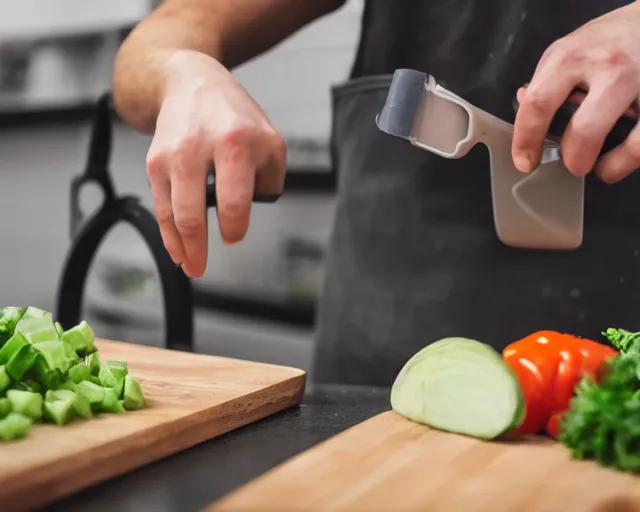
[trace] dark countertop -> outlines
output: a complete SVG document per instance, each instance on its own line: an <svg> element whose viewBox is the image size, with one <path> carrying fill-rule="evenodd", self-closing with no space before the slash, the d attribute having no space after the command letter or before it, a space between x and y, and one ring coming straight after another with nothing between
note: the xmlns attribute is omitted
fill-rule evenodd
<svg viewBox="0 0 640 512"><path fill-rule="evenodd" d="M211 503L295 455L344 430L389 409L389 389L343 386L314 386L309 384L300 405L202 444L86 490L45 509L51 512L107 511L130 512L144 510L159 512L198 512Z"/></svg>

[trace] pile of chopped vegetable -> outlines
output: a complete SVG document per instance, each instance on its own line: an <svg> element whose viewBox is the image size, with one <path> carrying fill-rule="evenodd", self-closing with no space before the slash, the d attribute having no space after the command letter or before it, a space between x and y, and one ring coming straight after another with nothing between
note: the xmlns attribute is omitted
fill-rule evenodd
<svg viewBox="0 0 640 512"><path fill-rule="evenodd" d="M608 329L604 334L605 338L620 351L620 355L606 362L600 370L599 383L590 376L584 377L578 384L568 412L564 415L560 425L559 441L569 448L574 458L594 460L604 466L628 472L640 473L640 333L634 333L619 329Z"/></svg>
<svg viewBox="0 0 640 512"><path fill-rule="evenodd" d="M100 414L124 412L143 408L146 403L139 382L129 374L126 362L112 361L100 362L93 330L85 321L66 331L55 321L51 313L37 308L6 307L0 310L0 441L10 441L24 437L34 423L49 423L61 426L67 424L75 418L88 419Z"/></svg>

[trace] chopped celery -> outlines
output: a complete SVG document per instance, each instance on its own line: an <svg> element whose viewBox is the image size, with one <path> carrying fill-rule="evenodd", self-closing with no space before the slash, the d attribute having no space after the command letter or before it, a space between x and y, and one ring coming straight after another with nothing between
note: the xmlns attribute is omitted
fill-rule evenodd
<svg viewBox="0 0 640 512"><path fill-rule="evenodd" d="M7 307L0 310L0 345L4 344L14 333L16 325L25 313L25 309L16 307Z"/></svg>
<svg viewBox="0 0 640 512"><path fill-rule="evenodd" d="M89 378L91 374L89 366L84 363L78 363L69 369L68 376L73 382L78 383Z"/></svg>
<svg viewBox="0 0 640 512"><path fill-rule="evenodd" d="M36 393L42 393L42 387L38 381L30 380L18 381L11 385L10 389L14 389Z"/></svg>
<svg viewBox="0 0 640 512"><path fill-rule="evenodd" d="M0 309L0 441L11 441L25 436L32 425L42 421L66 426L74 417L89 419L100 413L122 413L145 407L145 399L139 382L129 374L127 362L107 361L102 365L95 343L95 333L89 324L84 321L66 331L51 313L34 307L23 308L9 307Z"/></svg>
<svg viewBox="0 0 640 512"><path fill-rule="evenodd" d="M104 387L112 388L115 392L118 398L122 397L124 387L125 379L128 374L127 364L119 361L108 361L101 366L98 377L101 384Z"/></svg>
<svg viewBox="0 0 640 512"><path fill-rule="evenodd" d="M86 321L82 321L81 323L67 331L62 335L61 339L66 343L77 353L84 356L89 355L98 351L94 344L95 336L94 332L90 326Z"/></svg>
<svg viewBox="0 0 640 512"><path fill-rule="evenodd" d="M28 307L24 314L15 327L15 332L19 332L23 334L31 344L36 344L45 341L51 341L58 340L59 336L53 321L53 315L49 312L33 307Z"/></svg>
<svg viewBox="0 0 640 512"><path fill-rule="evenodd" d="M33 420L40 420L42 417L43 397L38 393L13 389L7 391L7 397L11 403L13 412L19 413L32 419Z"/></svg>
<svg viewBox="0 0 640 512"><path fill-rule="evenodd" d="M75 413L79 416L85 418L91 418L93 415L89 401L81 395L73 391L61 389L59 390L48 390L45 396L45 402L58 401L66 401L70 403Z"/></svg>
<svg viewBox="0 0 640 512"><path fill-rule="evenodd" d="M101 364L98 352L94 352L86 357L86 363L90 370L91 375L98 377Z"/></svg>
<svg viewBox="0 0 640 512"><path fill-rule="evenodd" d="M0 349L0 364L7 364L10 359L22 348L29 345L27 340L22 333L14 333L11 337Z"/></svg>
<svg viewBox="0 0 640 512"><path fill-rule="evenodd" d="M135 410L143 408L145 405L145 399L140 385L138 381L129 375L127 375L125 379L124 388L124 400L123 400L125 409L130 410Z"/></svg>
<svg viewBox="0 0 640 512"><path fill-rule="evenodd" d="M119 398L116 392L113 388L105 388L104 393L103 399L101 403L98 407L99 410L107 412L112 411L117 405Z"/></svg>
<svg viewBox="0 0 640 512"><path fill-rule="evenodd" d="M118 400L114 403L109 405L108 407L104 406L101 409L102 412L112 413L117 414L127 412L127 410L124 406L124 401L122 400Z"/></svg>
<svg viewBox="0 0 640 512"><path fill-rule="evenodd" d="M0 398L0 419L1 419L7 416L12 410L12 408L11 403L9 399L5 397L6 398Z"/></svg>
<svg viewBox="0 0 640 512"><path fill-rule="evenodd" d="M6 390L11 384L11 379L5 367L6 366L0 366L0 392L2 392Z"/></svg>
<svg viewBox="0 0 640 512"><path fill-rule="evenodd" d="M51 341L41 342L36 345L35 348L44 359L46 362L49 370L58 370L63 373L67 373L73 364L76 364L79 360L78 356L63 342L58 340L59 341Z"/></svg>
<svg viewBox="0 0 640 512"><path fill-rule="evenodd" d="M109 388L104 388L89 381L85 380L75 385L75 391L80 394L88 400L91 405L99 405L104 401L105 391Z"/></svg>
<svg viewBox="0 0 640 512"><path fill-rule="evenodd" d="M22 379L27 372L32 368L38 356L34 349L29 345L21 347L8 361L5 366L7 371L11 377L17 380Z"/></svg>
<svg viewBox="0 0 640 512"><path fill-rule="evenodd" d="M36 361L33 367L34 372L37 379L46 389L54 389L58 387L63 380L63 375L58 369L50 370L45 359L41 356L39 356Z"/></svg>
<svg viewBox="0 0 640 512"><path fill-rule="evenodd" d="M29 418L18 413L10 412L4 419L0 420L0 440L9 441L22 438L26 435L32 424L32 420Z"/></svg>
<svg viewBox="0 0 640 512"><path fill-rule="evenodd" d="M44 402L44 417L59 426L66 425L73 418L74 412L73 406L71 402L63 400L53 400L55 401Z"/></svg>

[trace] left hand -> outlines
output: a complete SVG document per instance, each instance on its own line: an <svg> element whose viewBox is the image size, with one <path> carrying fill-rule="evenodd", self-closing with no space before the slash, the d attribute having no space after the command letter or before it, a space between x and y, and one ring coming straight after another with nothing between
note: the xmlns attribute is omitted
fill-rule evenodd
<svg viewBox="0 0 640 512"><path fill-rule="evenodd" d="M611 183L619 181L640 167L640 124L633 129L625 142L598 159L605 139L619 118L625 115L638 119L638 107L640 96L640 0L594 20L555 42L544 53L528 86L518 91L519 108L515 123L512 151L515 166L522 172L531 172L539 166L544 139L554 115L577 87L589 92L577 98L574 93L572 100L582 102L566 128L561 141L561 152L564 164L573 175L584 176L592 170L604 181Z"/></svg>

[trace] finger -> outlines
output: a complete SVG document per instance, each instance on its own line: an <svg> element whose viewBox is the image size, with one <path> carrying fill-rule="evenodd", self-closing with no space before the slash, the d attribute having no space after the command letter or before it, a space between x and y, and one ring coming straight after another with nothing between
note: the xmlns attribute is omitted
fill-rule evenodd
<svg viewBox="0 0 640 512"><path fill-rule="evenodd" d="M265 195L280 195L283 191L286 172L287 158L286 144L282 136L274 130L266 144L265 144L268 149L264 163L256 170L255 183L255 193Z"/></svg>
<svg viewBox="0 0 640 512"><path fill-rule="evenodd" d="M539 165L544 142L551 122L558 109L566 100L575 86L580 83L581 74L579 68L562 71L558 70L560 60L551 56L539 68L525 92L521 93L522 99L516 116L512 148L512 155L514 163L517 169L524 172L530 172L536 169Z"/></svg>
<svg viewBox="0 0 640 512"><path fill-rule="evenodd" d="M561 150L563 162L572 174L579 176L584 176L593 169L606 138L618 120L626 111L636 95L633 89L628 86L628 82L620 82L616 84L609 83L605 76L601 79L590 84L590 90L570 120L563 135L561 143Z"/></svg>
<svg viewBox="0 0 640 512"><path fill-rule="evenodd" d="M185 254L181 239L175 224L171 200L171 187L169 179L167 161L165 156L147 156L147 172L151 189L156 215L164 245L173 261L177 264L182 264L185 260Z"/></svg>
<svg viewBox="0 0 640 512"><path fill-rule="evenodd" d="M640 123L636 125L627 138L623 143L601 157L593 171L604 181L608 183L614 183L620 181L640 167Z"/></svg>
<svg viewBox="0 0 640 512"><path fill-rule="evenodd" d="M196 146L180 150L174 157L173 162L171 188L171 198L173 206L175 224L180 236L185 255L182 267L187 275L194 278L201 277L206 269L208 247L207 238L206 182L207 184L208 163Z"/></svg>
<svg viewBox="0 0 640 512"><path fill-rule="evenodd" d="M256 167L249 146L234 140L223 142L217 146L214 157L216 172L216 194L218 221L223 241L228 244L239 242L244 238L248 229L255 183L255 175Z"/></svg>

